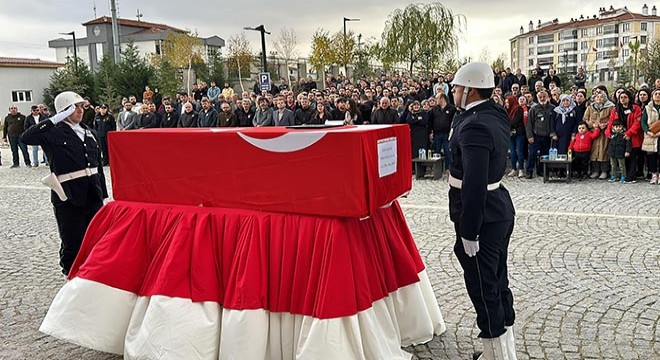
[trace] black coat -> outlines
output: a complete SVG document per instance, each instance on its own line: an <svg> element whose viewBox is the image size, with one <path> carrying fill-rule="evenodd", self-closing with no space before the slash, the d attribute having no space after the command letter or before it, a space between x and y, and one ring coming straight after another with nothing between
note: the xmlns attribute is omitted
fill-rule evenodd
<svg viewBox="0 0 660 360"><path fill-rule="evenodd" d="M48 119L31 127L21 135L21 142L30 145L40 145L44 150L49 161L50 170L56 175L61 175L89 168L94 168L98 169L98 174L74 179L61 184L68 198L67 202L75 206L83 207L108 197L101 159L101 151L98 138L95 132L82 123L79 125L86 131L85 140L81 141L79 137L67 123L61 122L56 125ZM56 206L62 202L53 190L51 193L51 202Z"/></svg>
<svg viewBox="0 0 660 360"><path fill-rule="evenodd" d="M310 123L316 111L310 106L307 109L299 108L295 111L295 125L299 125L308 124Z"/></svg>
<svg viewBox="0 0 660 360"><path fill-rule="evenodd" d="M202 109L198 114L198 121L197 125L200 127L215 127L219 126L218 123L218 112L211 106L208 111Z"/></svg>
<svg viewBox="0 0 660 360"><path fill-rule="evenodd" d="M235 109L235 114L237 119L238 127L252 127L253 125L253 121L255 113L254 109L250 109L247 113L242 107Z"/></svg>
<svg viewBox="0 0 660 360"><path fill-rule="evenodd" d="M175 110L169 113L167 112L166 111L163 115L160 127L165 128L177 128L179 119L179 115Z"/></svg>
<svg viewBox="0 0 660 360"><path fill-rule="evenodd" d="M395 110L390 107L386 109L380 108L373 112L371 119L371 124L394 124L399 123L399 116L396 110Z"/></svg>
<svg viewBox="0 0 660 360"><path fill-rule="evenodd" d="M501 180L505 172L510 139L510 126L507 114L503 108L490 101L486 101L468 110L456 115L453 122L449 149L451 177L462 180L462 189L451 187L449 193L450 219L458 225L459 235L468 240L475 240L480 234L482 224L513 220L514 216L514 208L508 191L502 186L492 191L487 191L487 185L495 183Z"/></svg>
<svg viewBox="0 0 660 360"><path fill-rule="evenodd" d="M631 139L627 140L624 138L625 132L619 133L613 132L610 138L607 151L608 155L613 158L620 159L625 158L625 153L632 153L632 144Z"/></svg>
<svg viewBox="0 0 660 360"><path fill-rule="evenodd" d="M179 128L186 128L197 127L198 125L198 114L193 111L189 113L185 112L179 116L179 120L177 126Z"/></svg>
<svg viewBox="0 0 660 360"><path fill-rule="evenodd" d="M106 137L108 132L112 131L116 131L116 122L113 115L107 112L105 116L98 114L94 122L94 129L99 137Z"/></svg>
<svg viewBox="0 0 660 360"><path fill-rule="evenodd" d="M427 150L429 138L428 135L428 114L422 111L416 113L411 112L407 114L405 121L410 127L412 150L412 158L418 158L419 150L422 149Z"/></svg>
<svg viewBox="0 0 660 360"><path fill-rule="evenodd" d="M451 128L452 121L456 113L456 109L452 104L447 104L443 109L438 105L432 108L429 113L429 130L433 132L448 134L450 132Z"/></svg>
<svg viewBox="0 0 660 360"><path fill-rule="evenodd" d="M24 130L26 130L37 123L47 119L46 115L40 114L38 118L38 121L35 121L34 117L31 115L26 116L25 119L24 126Z"/></svg>

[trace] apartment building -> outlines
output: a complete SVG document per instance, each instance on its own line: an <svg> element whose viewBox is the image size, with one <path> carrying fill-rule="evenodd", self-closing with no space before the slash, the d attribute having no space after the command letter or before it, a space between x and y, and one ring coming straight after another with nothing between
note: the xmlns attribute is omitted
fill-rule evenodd
<svg viewBox="0 0 660 360"><path fill-rule="evenodd" d="M627 7L616 9L612 7L599 9L598 15L588 16L582 15L562 23L557 19L543 23L539 20L536 26L530 21L526 32L522 25L518 35L510 39L510 54L512 69L521 68L524 74L529 74L538 64L543 69L548 69L551 65L558 72L576 73L577 68L582 67L588 76L588 82L597 82L616 80L618 71L629 58L644 54L649 43L660 40L660 18L657 14L657 7L653 6L649 15L649 7L645 4L640 14L630 11ZM638 41L640 45L640 52L631 51L631 43L634 47Z"/></svg>

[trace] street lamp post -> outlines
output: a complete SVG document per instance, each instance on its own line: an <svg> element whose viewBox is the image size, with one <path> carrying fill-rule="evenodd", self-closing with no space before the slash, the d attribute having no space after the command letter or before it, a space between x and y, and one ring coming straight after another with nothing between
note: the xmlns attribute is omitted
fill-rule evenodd
<svg viewBox="0 0 660 360"><path fill-rule="evenodd" d="M77 47L76 40L75 31L72 31L68 33L59 33L62 35L72 35L73 39L74 59L74 68L77 73L78 67Z"/></svg>
<svg viewBox="0 0 660 360"><path fill-rule="evenodd" d="M356 18L353 19L344 17L343 20L343 29L344 37L346 37L347 31L346 22L353 21L360 21L360 19L356 19Z"/></svg>
<svg viewBox="0 0 660 360"><path fill-rule="evenodd" d="M244 27L244 30L250 30L259 31L261 34L262 56L262 66L263 72L267 72L267 58L266 51L265 34L266 34L270 35L271 33L265 30L265 29L264 25L259 25L259 26L255 28L249 27Z"/></svg>
<svg viewBox="0 0 660 360"><path fill-rule="evenodd" d="M347 30L346 23L350 21L360 21L360 19L343 17L343 44L344 49L346 48L348 43L347 38ZM347 64L344 64L344 71L346 76L348 76L348 71Z"/></svg>

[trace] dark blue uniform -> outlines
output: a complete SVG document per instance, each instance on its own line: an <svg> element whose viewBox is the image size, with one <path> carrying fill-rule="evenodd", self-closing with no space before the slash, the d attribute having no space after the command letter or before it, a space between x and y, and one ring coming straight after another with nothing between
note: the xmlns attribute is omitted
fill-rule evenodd
<svg viewBox="0 0 660 360"><path fill-rule="evenodd" d="M53 205L61 240L60 261L64 274L68 274L78 252L86 230L93 217L103 204L103 199L108 197L101 159L100 141L95 132L82 123L79 125L86 131L83 142L70 126L63 121L55 125L49 118L32 126L21 135L21 141L30 145L41 145L48 157L50 169L55 175L62 175L89 168L98 169L98 174L87 176L60 183L68 199L63 201L51 190L51 201Z"/></svg>
<svg viewBox="0 0 660 360"><path fill-rule="evenodd" d="M477 313L477 324L481 331L479 336L483 338L495 338L505 333L505 326L512 326L515 319L512 294L508 286L507 263L508 246L514 223L514 208L508 191L501 185L496 185L504 176L509 146L510 126L507 115L502 107L496 105L489 100L455 116L450 137L449 153L451 157L450 166L450 174L453 178L462 180L461 188L450 186L449 195L450 218L455 224L456 240L454 251L463 269L468 293ZM479 240L480 249L475 257L469 257L465 252L461 238L469 240ZM495 189L488 190L489 184Z"/></svg>

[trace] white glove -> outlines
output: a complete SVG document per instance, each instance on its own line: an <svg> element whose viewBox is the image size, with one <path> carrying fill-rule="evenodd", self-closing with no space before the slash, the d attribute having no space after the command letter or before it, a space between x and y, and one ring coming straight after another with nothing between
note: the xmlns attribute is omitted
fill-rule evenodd
<svg viewBox="0 0 660 360"><path fill-rule="evenodd" d="M72 104L67 108L51 117L50 120L54 123L52 124L56 124L64 120L74 113L76 109L76 105Z"/></svg>
<svg viewBox="0 0 660 360"><path fill-rule="evenodd" d="M479 250L479 243L478 239L476 240L469 240L462 238L462 241L464 248L465 253L470 257L476 256L476 255Z"/></svg>

